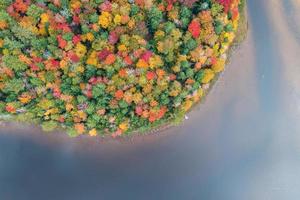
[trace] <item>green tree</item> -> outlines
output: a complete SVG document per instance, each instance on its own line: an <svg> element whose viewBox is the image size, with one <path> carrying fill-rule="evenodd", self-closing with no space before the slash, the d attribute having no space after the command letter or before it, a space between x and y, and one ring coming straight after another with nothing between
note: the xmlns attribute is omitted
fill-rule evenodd
<svg viewBox="0 0 300 200"><path fill-rule="evenodd" d="M155 32L162 21L163 19L163 14L157 7L153 6L149 11L147 17L149 25L150 32L154 33Z"/></svg>
<svg viewBox="0 0 300 200"><path fill-rule="evenodd" d="M4 55L2 58L2 60L5 66L6 66L12 69L17 72L24 71L26 68L27 70L27 65L19 60L17 56L9 55Z"/></svg>
<svg viewBox="0 0 300 200"><path fill-rule="evenodd" d="M25 88L23 81L20 79L15 78L13 79L12 79L6 82L6 83L5 87L3 91L7 93L13 92L13 93L17 94Z"/></svg>

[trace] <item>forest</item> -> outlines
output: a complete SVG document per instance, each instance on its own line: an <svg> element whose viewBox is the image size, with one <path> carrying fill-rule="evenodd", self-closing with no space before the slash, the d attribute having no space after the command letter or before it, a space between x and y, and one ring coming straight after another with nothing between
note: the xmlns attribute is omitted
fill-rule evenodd
<svg viewBox="0 0 300 200"><path fill-rule="evenodd" d="M40 124L45 131L49 131L62 128L72 137L84 134L92 136L102 135L119 136L137 131L142 132L164 124L180 122L193 105L201 100L217 75L224 70L227 58L227 52L235 38L241 11L244 1L233 0L115 0L1 0L0 5L0 119L23 121Z"/></svg>

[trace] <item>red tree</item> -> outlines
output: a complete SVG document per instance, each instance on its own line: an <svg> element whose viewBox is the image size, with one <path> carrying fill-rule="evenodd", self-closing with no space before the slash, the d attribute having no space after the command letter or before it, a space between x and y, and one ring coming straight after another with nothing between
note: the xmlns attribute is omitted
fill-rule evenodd
<svg viewBox="0 0 300 200"><path fill-rule="evenodd" d="M228 12L229 9L233 1L234 0L218 0L216 1L223 5L225 12Z"/></svg>

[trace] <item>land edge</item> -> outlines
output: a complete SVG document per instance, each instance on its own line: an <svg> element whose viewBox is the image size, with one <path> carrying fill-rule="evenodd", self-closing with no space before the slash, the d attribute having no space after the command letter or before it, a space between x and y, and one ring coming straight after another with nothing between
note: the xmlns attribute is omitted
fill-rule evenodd
<svg viewBox="0 0 300 200"><path fill-rule="evenodd" d="M238 28L236 32L236 36L226 53L227 55L226 66L228 66L231 61L233 55L239 47L242 42L246 39L249 25L248 21L247 4L247 0L244 0L242 8L240 13L240 17L238 25ZM135 136L139 136L155 134L163 131L173 127L182 125L182 122L178 123L179 122L175 122L174 118L173 120L161 124L153 127L150 127L149 130L139 131L141 130L136 130L132 132L128 135L123 136L123 138L130 138ZM200 101L194 104L189 110L186 114L187 115L201 105L205 103L206 99L207 96L214 87L217 81L223 74L226 70L226 69L222 72L218 73L210 83L208 88L204 90L204 94Z"/></svg>
<svg viewBox="0 0 300 200"><path fill-rule="evenodd" d="M162 132L173 127L178 127L182 125L185 117L180 117L176 117L173 119L168 119L152 126L147 127L138 129L125 134L118 137L118 140L131 140L135 138L154 135ZM247 37L248 26L247 7L247 3L246 5L247 0L241 0L243 1L239 19L238 28L236 32L236 36L226 53L227 55L226 66L229 64L233 55L240 45ZM199 106L205 103L207 96L214 87L215 84L222 74L226 72L226 68L223 72L218 73L210 83L208 88L204 90L204 94L200 101L194 104L184 115L187 115L194 110ZM10 126L20 127L20 125L25 126L33 127L38 126L39 129L41 129L40 124L35 122L21 121L16 121L12 118L5 119L1 118L0 121L0 128ZM49 134L57 132L58 133L67 132L63 127L59 127L52 131L46 132L48 131L41 131ZM111 136L103 134L103 135L96 136L102 140L110 140ZM84 134L82 135L76 136L77 138L88 137L88 135Z"/></svg>

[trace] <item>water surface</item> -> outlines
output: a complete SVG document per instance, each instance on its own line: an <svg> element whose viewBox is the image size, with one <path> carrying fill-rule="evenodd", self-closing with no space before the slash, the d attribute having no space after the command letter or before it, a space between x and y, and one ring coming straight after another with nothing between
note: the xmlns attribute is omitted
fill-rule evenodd
<svg viewBox="0 0 300 200"><path fill-rule="evenodd" d="M300 0L248 0L250 30L246 41L239 47L225 73L219 80L203 104L189 114L189 118L182 126L169 129L156 136L148 136L126 141L113 140L104 142L85 138L70 139L60 134L42 134L39 130L28 127L8 127L0 129L0 199L17 200L53 200L62 199L67 200L120 199L131 200L135 199L150 200L156 199L185 200L193 199L216 200L280 200L284 199L295 200L300 198L300 72Z"/></svg>

